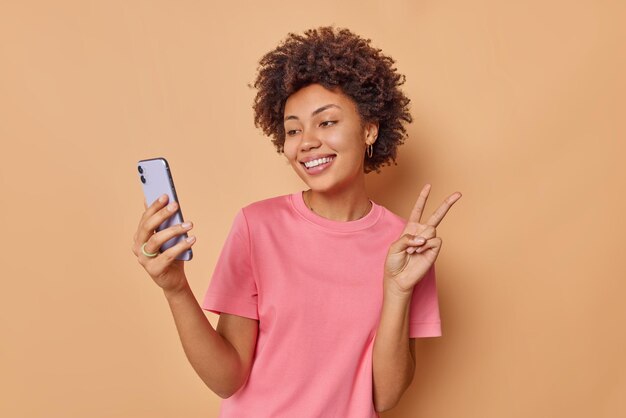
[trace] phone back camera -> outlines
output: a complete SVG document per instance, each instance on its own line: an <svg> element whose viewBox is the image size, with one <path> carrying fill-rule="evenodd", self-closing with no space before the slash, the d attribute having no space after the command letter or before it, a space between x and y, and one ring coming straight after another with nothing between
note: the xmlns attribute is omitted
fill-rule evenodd
<svg viewBox="0 0 626 418"><path fill-rule="evenodd" d="M143 170L141 166L138 166L138 170L141 175L143 172Z"/></svg>
<svg viewBox="0 0 626 418"><path fill-rule="evenodd" d="M143 175L140 177L142 182L143 183L145 184L146 182L146 180L144 176Z"/></svg>

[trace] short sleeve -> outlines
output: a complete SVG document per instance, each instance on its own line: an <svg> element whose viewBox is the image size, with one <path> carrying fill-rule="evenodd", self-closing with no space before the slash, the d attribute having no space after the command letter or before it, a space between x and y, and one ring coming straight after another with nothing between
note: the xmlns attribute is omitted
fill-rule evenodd
<svg viewBox="0 0 626 418"><path fill-rule="evenodd" d="M427 273L414 288L410 307L409 322L409 338L432 337L441 336L441 320L440 320L438 299L435 278L435 265L433 264Z"/></svg>
<svg viewBox="0 0 626 418"><path fill-rule="evenodd" d="M251 264L250 243L248 225L242 208L235 217L233 224L222 249L216 265L208 288L205 294L202 305L203 309L217 314L226 313L233 314L254 319L259 319L257 302L258 298L257 287Z"/></svg>

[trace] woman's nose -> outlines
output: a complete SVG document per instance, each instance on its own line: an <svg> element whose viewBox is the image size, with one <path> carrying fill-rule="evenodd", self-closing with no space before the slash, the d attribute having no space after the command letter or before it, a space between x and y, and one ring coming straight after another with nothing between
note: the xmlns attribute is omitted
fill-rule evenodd
<svg viewBox="0 0 626 418"><path fill-rule="evenodd" d="M313 130L307 130L302 132L302 135L300 145L301 150L305 151L317 147L321 144L320 140L317 136Z"/></svg>

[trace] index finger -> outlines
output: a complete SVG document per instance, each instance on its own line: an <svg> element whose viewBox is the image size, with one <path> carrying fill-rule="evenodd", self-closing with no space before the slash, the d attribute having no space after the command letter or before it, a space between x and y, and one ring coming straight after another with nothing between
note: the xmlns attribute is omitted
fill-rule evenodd
<svg viewBox="0 0 626 418"><path fill-rule="evenodd" d="M444 202L430 217L427 222L427 224L432 226L437 227L451 207L456 201L462 197L461 192L455 192L447 198Z"/></svg>
<svg viewBox="0 0 626 418"><path fill-rule="evenodd" d="M430 184L426 184L421 191L413 208L408 221L411 222L420 223L420 221L422 214L431 186Z"/></svg>
<svg viewBox="0 0 626 418"><path fill-rule="evenodd" d="M143 221L151 216L163 207L167 202L169 197L167 194L163 194L157 199L148 207L145 198L144 201L144 206L145 210L143 215L140 221L140 225Z"/></svg>

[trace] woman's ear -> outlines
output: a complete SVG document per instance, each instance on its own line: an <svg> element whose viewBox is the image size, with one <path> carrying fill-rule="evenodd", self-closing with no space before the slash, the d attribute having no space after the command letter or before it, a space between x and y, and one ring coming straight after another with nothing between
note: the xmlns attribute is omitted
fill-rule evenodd
<svg viewBox="0 0 626 418"><path fill-rule="evenodd" d="M373 144L377 139L378 136L379 124L378 122L367 122L365 127L366 129L366 143L369 145Z"/></svg>

